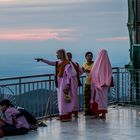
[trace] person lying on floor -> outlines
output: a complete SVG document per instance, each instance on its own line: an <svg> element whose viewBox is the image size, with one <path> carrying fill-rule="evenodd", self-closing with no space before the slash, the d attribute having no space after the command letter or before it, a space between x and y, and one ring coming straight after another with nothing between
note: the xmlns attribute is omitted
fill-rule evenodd
<svg viewBox="0 0 140 140"><path fill-rule="evenodd" d="M1 110L3 114L3 118L0 118L0 133L1 137L4 136L8 136L19 135L26 134L28 132L29 128L28 122L27 121L24 116L21 116L17 118L16 115L20 113L18 109L14 107L8 99L5 99L0 102L0 110Z"/></svg>

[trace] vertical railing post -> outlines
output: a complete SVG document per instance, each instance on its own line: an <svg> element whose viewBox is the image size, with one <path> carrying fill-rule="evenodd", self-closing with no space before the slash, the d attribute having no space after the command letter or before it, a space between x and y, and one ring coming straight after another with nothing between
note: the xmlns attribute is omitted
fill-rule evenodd
<svg viewBox="0 0 140 140"><path fill-rule="evenodd" d="M49 76L49 87L50 99L50 113L49 111L50 115L50 120L52 116L52 104L53 106L52 101L52 95L51 91L52 93L51 88L51 76Z"/></svg>
<svg viewBox="0 0 140 140"><path fill-rule="evenodd" d="M21 96L22 92L22 88L21 85L22 87L21 82L21 78L19 78L19 103L21 107L22 101Z"/></svg>
<svg viewBox="0 0 140 140"><path fill-rule="evenodd" d="M116 92L117 95L117 99L116 103L118 104L119 103L120 95L120 71L118 67L117 68L117 89L116 87L117 91L116 89L117 93Z"/></svg>
<svg viewBox="0 0 140 140"><path fill-rule="evenodd" d="M84 80L85 76L81 76L80 81L81 79L82 87L81 85L78 89L79 103L79 111L83 111L84 109L83 101L84 93L84 84L85 78Z"/></svg>
<svg viewBox="0 0 140 140"><path fill-rule="evenodd" d="M135 85L131 82L134 81L131 79L135 79L133 73L134 75L134 70L129 70L130 72L130 105L132 103L133 99L133 93L132 95L133 91L133 85Z"/></svg>

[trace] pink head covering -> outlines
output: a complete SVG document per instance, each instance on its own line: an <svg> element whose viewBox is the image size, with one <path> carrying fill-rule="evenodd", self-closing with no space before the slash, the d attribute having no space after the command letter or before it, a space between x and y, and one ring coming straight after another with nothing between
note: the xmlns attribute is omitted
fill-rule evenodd
<svg viewBox="0 0 140 140"><path fill-rule="evenodd" d="M92 79L92 83L96 86L95 87L101 88L101 86L105 85L110 86L112 75L112 69L110 61L106 50L102 49L98 54L97 58L92 69L90 74Z"/></svg>

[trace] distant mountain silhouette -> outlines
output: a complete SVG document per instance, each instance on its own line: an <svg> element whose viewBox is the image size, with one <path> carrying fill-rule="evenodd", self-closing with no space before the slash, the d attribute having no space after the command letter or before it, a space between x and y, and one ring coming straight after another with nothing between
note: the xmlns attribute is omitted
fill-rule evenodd
<svg viewBox="0 0 140 140"><path fill-rule="evenodd" d="M57 92L51 90L51 91L42 88L42 89L33 90L26 92L25 92L20 95L18 94L16 95L12 93L2 94L0 91L0 100L4 99L5 98L9 99L13 105L18 106L24 108L32 114L37 117L41 117L46 116L58 114L58 107L57 96ZM83 95L81 90L79 97L79 109L82 110L83 110L84 104Z"/></svg>
<svg viewBox="0 0 140 140"><path fill-rule="evenodd" d="M58 112L57 94L57 92L55 91L50 91L46 89L36 89L38 90L34 90L26 92L20 95L16 95L10 94L4 95L0 94L0 98L1 100L5 98L9 99L12 103L13 104L20 107L24 108L30 112L32 114L37 117L40 117L51 114L57 114ZM52 104L52 108L51 109L50 104Z"/></svg>

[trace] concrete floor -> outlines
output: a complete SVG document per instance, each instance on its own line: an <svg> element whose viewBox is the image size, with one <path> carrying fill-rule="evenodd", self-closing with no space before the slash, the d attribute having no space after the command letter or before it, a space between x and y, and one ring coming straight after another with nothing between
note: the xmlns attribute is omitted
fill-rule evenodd
<svg viewBox="0 0 140 140"><path fill-rule="evenodd" d="M91 117L86 117L82 115L84 114L80 114L78 119L74 119L70 122L61 122L55 119L51 121L46 121L46 122L48 126L46 127L41 127L36 131L30 132L26 135L1 138L1 140L140 140L140 117L137 116L139 110L140 112L140 108L132 107L123 107L117 106L119 107L109 107L108 112L108 114L106 120L96 119L91 119Z"/></svg>

